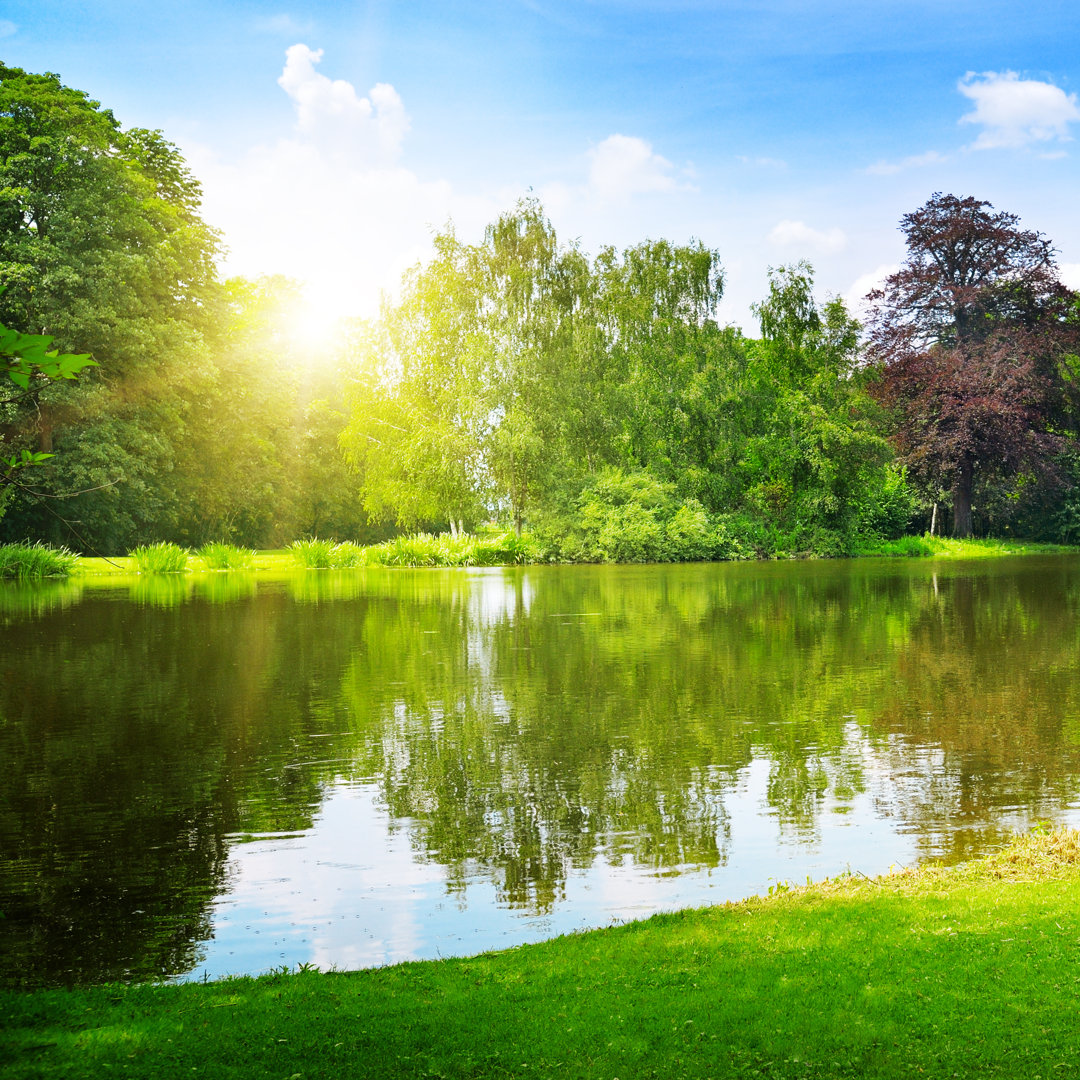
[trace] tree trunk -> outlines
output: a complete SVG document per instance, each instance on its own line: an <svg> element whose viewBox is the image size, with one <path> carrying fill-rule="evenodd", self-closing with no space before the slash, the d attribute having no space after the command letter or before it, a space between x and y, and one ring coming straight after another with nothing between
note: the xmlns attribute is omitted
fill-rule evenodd
<svg viewBox="0 0 1080 1080"><path fill-rule="evenodd" d="M972 493L974 469L972 462L964 460L959 466L953 493L953 536L957 538L967 538L972 536Z"/></svg>

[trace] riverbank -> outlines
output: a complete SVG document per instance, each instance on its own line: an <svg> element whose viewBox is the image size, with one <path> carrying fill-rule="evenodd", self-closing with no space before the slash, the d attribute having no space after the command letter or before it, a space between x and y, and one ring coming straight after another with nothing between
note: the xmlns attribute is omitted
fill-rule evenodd
<svg viewBox="0 0 1080 1080"><path fill-rule="evenodd" d="M729 1077L1066 1076L1080 1071L1080 1041L1074 1020L1080 1001L1080 833L1061 830L1018 838L1002 852L957 868L904 870L872 880L856 875L709 909L681 912L476 958L409 964L352 973L299 972L200 984L0 993L4 1043L0 1061L9 1080L114 1076L243 1078L390 1077Z"/></svg>
<svg viewBox="0 0 1080 1080"><path fill-rule="evenodd" d="M509 540L484 548L467 542L476 538L411 537L367 548L342 544L352 559L335 565L320 551L314 565L307 565L293 549L253 551L250 572L284 572L300 569L347 569L364 566L443 567L546 562L537 548L524 536L514 549ZM928 557L954 559L1066 553L1079 550L1074 546L1008 539L957 539L925 535L883 542L858 553L855 557ZM112 557L78 557L73 572L92 575L137 573L135 561L129 556ZM188 570L194 572L212 572L194 555L189 559Z"/></svg>

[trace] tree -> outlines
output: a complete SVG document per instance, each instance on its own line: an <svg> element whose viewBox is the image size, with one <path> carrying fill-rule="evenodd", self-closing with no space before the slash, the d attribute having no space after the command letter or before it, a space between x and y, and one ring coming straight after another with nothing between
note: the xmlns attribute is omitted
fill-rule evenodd
<svg viewBox="0 0 1080 1080"><path fill-rule="evenodd" d="M385 304L375 324L357 327L351 345L357 372L349 391L351 418L341 434L341 444L349 463L359 475L366 510L375 521L393 521L406 527L445 522L470 524L483 516L486 491L483 446L487 418L482 399L485 377L477 368L480 302L474 249L464 246L450 229L435 238L436 258L426 267L415 266L405 277L402 300L396 305Z"/></svg>
<svg viewBox="0 0 1080 1080"><path fill-rule="evenodd" d="M745 485L745 501L754 512L783 533L794 549L836 554L849 549L858 536L895 530L907 524L901 503L899 523L868 513L868 506L882 503L882 494L890 485L889 461L892 455L881 431L881 410L866 393L867 373L858 363L858 325L839 298L819 305L813 294L813 269L807 262L769 270L769 296L753 308L760 321L761 339L750 344L739 409L743 427L739 469Z"/></svg>
<svg viewBox="0 0 1080 1080"><path fill-rule="evenodd" d="M52 338L46 335L23 334L0 324L0 373L8 378L0 392L0 418L16 412L28 402L35 401L42 386L50 381L75 378L84 368L96 364L88 354L62 354L52 346ZM49 453L22 448L18 453L7 453L6 431L0 427L0 517L13 488L22 487L17 474L21 469L38 464L51 457Z"/></svg>
<svg viewBox="0 0 1080 1080"><path fill-rule="evenodd" d="M341 442L362 480L366 510L376 519L394 519L406 528L427 523L471 524L493 514L506 514L518 529L567 472L599 466L606 430L602 407L606 353L593 303L596 282L588 261L574 246L561 246L539 203L527 198L489 226L480 245L464 245L450 229L436 236L434 260L407 273L400 303L385 306L377 323L356 343L360 373L352 389L352 415Z"/></svg>
<svg viewBox="0 0 1080 1080"><path fill-rule="evenodd" d="M876 395L893 409L896 423L894 442L902 461L926 488L952 492L954 535L971 536L973 491L978 480L1030 472L1048 481L1055 476L1054 458L1076 427L1076 384L1070 365L1077 342L1077 322L1069 316L1075 296L1058 281L1051 243L1040 234L1019 228L1017 215L994 211L987 201L935 193L923 208L903 216L900 227L907 239L908 255L905 264L868 297L874 303L869 321L869 353L881 369Z"/></svg>
<svg viewBox="0 0 1080 1080"><path fill-rule="evenodd" d="M210 358L222 320L216 273L217 235L198 216L200 189L176 148L158 132L121 128L112 113L53 74L36 75L0 63L0 288L0 321L54 338L60 350L79 348L93 354L99 366L74 383L56 379L4 418L10 440L26 451L55 455L34 486L52 494L95 488L69 507L81 522L76 541L117 549L145 539L179 512L174 486L176 449L184 443L186 406L213 367ZM70 541L72 537L34 499L18 497L4 520L4 532Z"/></svg>

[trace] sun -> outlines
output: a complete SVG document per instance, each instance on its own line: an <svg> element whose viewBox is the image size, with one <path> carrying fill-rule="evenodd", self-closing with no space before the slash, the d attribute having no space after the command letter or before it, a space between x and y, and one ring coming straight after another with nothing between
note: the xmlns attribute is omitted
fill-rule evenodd
<svg viewBox="0 0 1080 1080"><path fill-rule="evenodd" d="M344 337L344 332L349 316L338 304L305 295L292 305L283 318L283 333L289 354L296 366L313 369L331 366L339 357Z"/></svg>

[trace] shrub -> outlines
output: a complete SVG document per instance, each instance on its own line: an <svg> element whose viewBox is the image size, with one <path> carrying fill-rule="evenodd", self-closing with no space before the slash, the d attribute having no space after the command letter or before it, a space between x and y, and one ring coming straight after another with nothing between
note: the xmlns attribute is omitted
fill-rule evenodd
<svg viewBox="0 0 1080 1080"><path fill-rule="evenodd" d="M77 562L77 556L66 548L47 545L40 542L0 545L0 579L31 580L55 577L67 577Z"/></svg>
<svg viewBox="0 0 1080 1080"><path fill-rule="evenodd" d="M908 535L895 540L879 540L875 539L863 542L857 548L855 554L865 556L914 557L934 555L937 549L929 538L912 535Z"/></svg>
<svg viewBox="0 0 1080 1080"><path fill-rule="evenodd" d="M188 550L170 542L162 542L154 544L136 547L128 553L139 573L177 573L186 571L189 555Z"/></svg>
<svg viewBox="0 0 1080 1080"><path fill-rule="evenodd" d="M891 539L899 539L910 525L915 509L914 493L908 484L905 467L888 464L880 471L880 484L868 488L862 495L857 508L859 532L865 535Z"/></svg>

